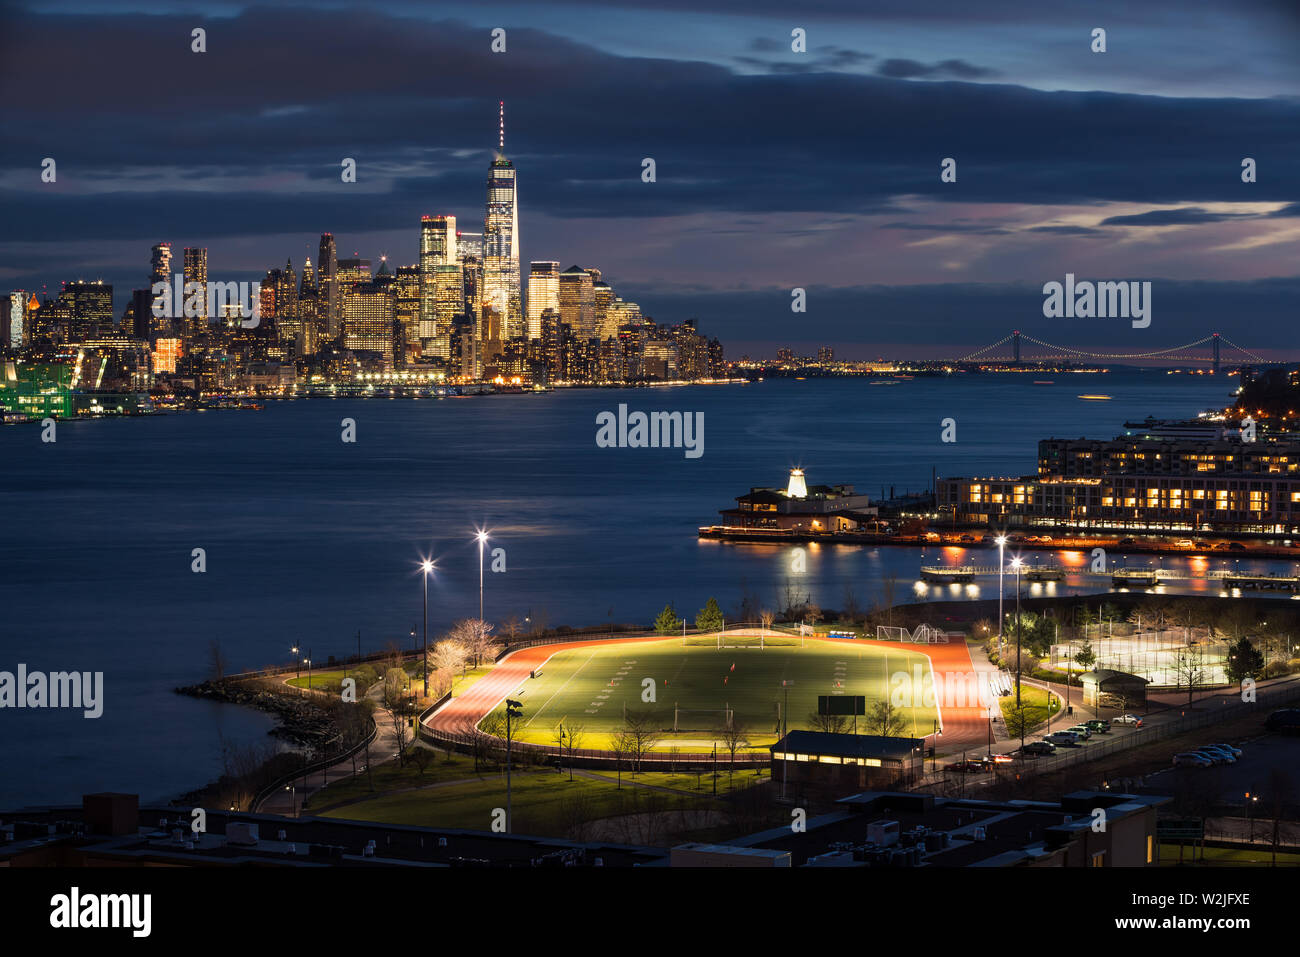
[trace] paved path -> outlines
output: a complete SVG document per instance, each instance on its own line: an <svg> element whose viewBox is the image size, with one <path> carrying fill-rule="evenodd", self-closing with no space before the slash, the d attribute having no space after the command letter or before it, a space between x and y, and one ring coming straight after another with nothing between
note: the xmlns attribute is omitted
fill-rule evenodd
<svg viewBox="0 0 1300 957"><path fill-rule="evenodd" d="M353 759L349 758L326 768L298 778L294 783L292 790L282 789L269 795L257 809L261 813L295 816L301 813L304 799L308 799L326 785L328 781L335 781L353 775ZM377 765L396 757L398 749L396 736L391 722L382 708L383 682L378 682L367 691L367 697L376 704L375 719L378 733L368 748L372 764ZM359 773L364 766L366 751L362 750L354 759Z"/></svg>

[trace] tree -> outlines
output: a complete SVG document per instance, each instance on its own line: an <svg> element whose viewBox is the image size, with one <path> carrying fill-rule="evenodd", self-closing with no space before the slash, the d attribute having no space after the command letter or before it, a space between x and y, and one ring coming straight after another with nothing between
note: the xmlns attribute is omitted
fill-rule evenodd
<svg viewBox="0 0 1300 957"><path fill-rule="evenodd" d="M1086 639L1080 644L1079 649L1073 654L1073 660L1077 664L1085 671L1090 671L1096 662L1097 658L1090 641Z"/></svg>
<svg viewBox="0 0 1300 957"><path fill-rule="evenodd" d="M765 608L760 614L760 618L762 626L764 632L770 631L775 618L774 612Z"/></svg>
<svg viewBox="0 0 1300 957"><path fill-rule="evenodd" d="M814 627L824 616L822 609L816 604L810 603L805 606L804 612L804 616Z"/></svg>
<svg viewBox="0 0 1300 957"><path fill-rule="evenodd" d="M810 712L807 718L807 724L811 730L830 733L846 733L849 726L847 717L837 715L825 715L815 712Z"/></svg>
<svg viewBox="0 0 1300 957"><path fill-rule="evenodd" d="M1264 655L1251 643L1249 638L1244 637L1228 647L1225 671L1229 680L1240 684L1247 678L1254 678L1264 669Z"/></svg>
<svg viewBox="0 0 1300 957"><path fill-rule="evenodd" d="M892 626L892 615L898 584L898 580L896 574L890 573L881 582L881 606L886 614L886 626Z"/></svg>
<svg viewBox="0 0 1300 957"><path fill-rule="evenodd" d="M209 642L209 681L220 682L224 679L227 672L228 662L219 640L214 639Z"/></svg>
<svg viewBox="0 0 1300 957"><path fill-rule="evenodd" d="M1034 725L1030 711L1026 706L1018 708L1013 707L1006 710L1004 714L1005 725L1009 735L1014 738L1019 738L1023 749L1025 736L1031 731Z"/></svg>
<svg viewBox="0 0 1300 957"><path fill-rule="evenodd" d="M569 777L572 782L573 777L573 761L575 751L580 749L582 741L584 737L584 727L581 725L570 725L565 728L566 737L565 746L568 752Z"/></svg>
<svg viewBox="0 0 1300 957"><path fill-rule="evenodd" d="M846 584L844 590L842 618L850 624L856 625L861 617L861 611L856 593L851 584Z"/></svg>
<svg viewBox="0 0 1300 957"><path fill-rule="evenodd" d="M747 744L747 729L741 721L735 720L734 715L732 720L719 729L718 734L725 748L729 754L730 760L728 771L730 784L734 771L735 753Z"/></svg>
<svg viewBox="0 0 1300 957"><path fill-rule="evenodd" d="M411 739L409 719L414 712L414 698L407 693L408 675L400 668L391 668L385 673L382 697L382 706L391 721L398 750L399 766L404 766L406 749Z"/></svg>
<svg viewBox="0 0 1300 957"><path fill-rule="evenodd" d="M493 625L479 619L464 619L455 623L449 631L447 638L457 643L465 649L467 660L462 667L471 659L475 668L485 659L494 657L500 649L491 638Z"/></svg>
<svg viewBox="0 0 1300 957"><path fill-rule="evenodd" d="M628 758L633 762L634 773L641 771L641 763L646 754L656 746L661 736L661 721L656 713L648 710L642 711L628 710L625 717L625 726Z"/></svg>
<svg viewBox="0 0 1300 957"><path fill-rule="evenodd" d="M696 616L695 623L697 630L703 633L720 631L723 627L724 621L721 610L715 598L711 596L707 601L705 606Z"/></svg>
<svg viewBox="0 0 1300 957"><path fill-rule="evenodd" d="M661 635L667 635L681 632L684 621L678 617L671 603L668 603L657 617L654 623L654 630Z"/></svg>
<svg viewBox="0 0 1300 957"><path fill-rule="evenodd" d="M451 638L445 638L436 644L429 654L429 666L433 673L431 677L431 687L436 695L441 696L450 691L456 673L463 668L469 656L469 650L458 640Z"/></svg>
<svg viewBox="0 0 1300 957"><path fill-rule="evenodd" d="M896 708L887 700L882 700L874 703L867 715L865 723L868 729L877 735L887 737L900 735L904 727L905 723L900 710Z"/></svg>
<svg viewBox="0 0 1300 957"><path fill-rule="evenodd" d="M1176 687L1182 687L1185 682L1188 692L1188 706L1192 704L1195 690L1205 684L1207 677L1203 651L1199 645L1193 644L1180 650L1176 656L1173 669L1177 680Z"/></svg>

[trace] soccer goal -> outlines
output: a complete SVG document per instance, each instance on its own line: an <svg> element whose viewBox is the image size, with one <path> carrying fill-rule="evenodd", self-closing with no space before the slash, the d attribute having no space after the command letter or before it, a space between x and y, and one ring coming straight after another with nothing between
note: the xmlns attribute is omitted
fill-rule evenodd
<svg viewBox="0 0 1300 957"><path fill-rule="evenodd" d="M906 627L877 625L877 639L882 640L929 644L948 643L948 636L945 631L933 628L923 623L910 633Z"/></svg>
<svg viewBox="0 0 1300 957"><path fill-rule="evenodd" d="M673 732L714 732L721 728L731 728L734 720L734 710L729 708L717 709L685 709L674 706Z"/></svg>

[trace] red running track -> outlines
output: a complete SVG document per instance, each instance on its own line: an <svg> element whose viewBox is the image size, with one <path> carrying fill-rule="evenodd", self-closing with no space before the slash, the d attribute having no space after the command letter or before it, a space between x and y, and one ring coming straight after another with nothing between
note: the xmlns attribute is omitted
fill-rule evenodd
<svg viewBox="0 0 1300 957"><path fill-rule="evenodd" d="M426 720L425 727L446 735L464 733L468 725L475 725L554 654L569 649L635 642L679 640L675 637L649 637L579 641L544 645L519 650L502 659L493 670L473 684L463 695L454 698ZM926 655L930 658L938 687L967 687L971 682L974 670L966 643L961 640L944 644L925 644L855 639L825 638L819 636L817 640L859 646L865 641L876 647ZM987 748L989 737L987 706L951 706L940 701L943 752L950 753L963 750L977 751Z"/></svg>

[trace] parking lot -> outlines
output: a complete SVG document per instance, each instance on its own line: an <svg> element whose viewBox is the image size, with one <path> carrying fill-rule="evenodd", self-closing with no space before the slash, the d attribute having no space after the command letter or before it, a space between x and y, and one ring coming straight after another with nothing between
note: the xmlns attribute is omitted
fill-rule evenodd
<svg viewBox="0 0 1300 957"><path fill-rule="evenodd" d="M1294 769L1300 768L1300 737L1267 734L1235 743L1244 752L1235 763L1204 768L1167 768L1147 776L1147 786L1185 789L1194 788L1196 792L1212 801L1226 805L1243 805L1248 799L1263 810L1272 807L1279 799L1283 805L1300 804L1300 776ZM1221 740L1212 736L1213 729L1208 729L1204 743Z"/></svg>

